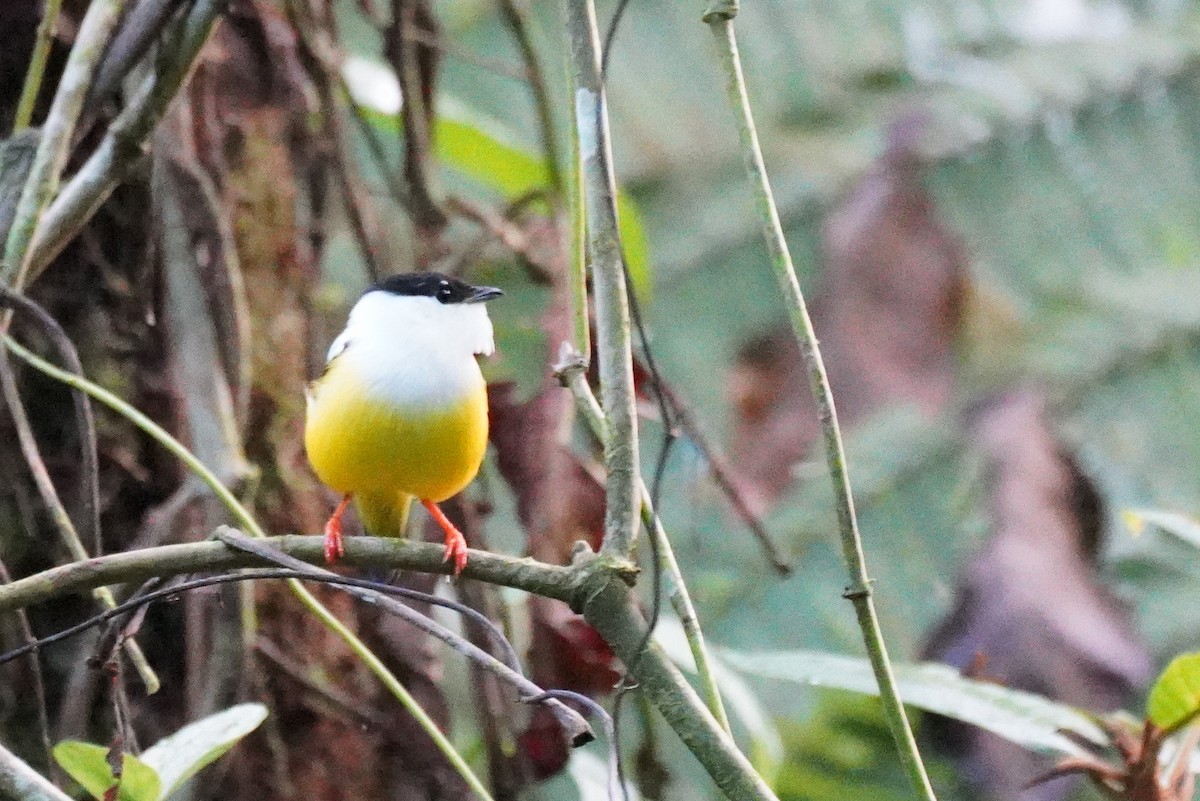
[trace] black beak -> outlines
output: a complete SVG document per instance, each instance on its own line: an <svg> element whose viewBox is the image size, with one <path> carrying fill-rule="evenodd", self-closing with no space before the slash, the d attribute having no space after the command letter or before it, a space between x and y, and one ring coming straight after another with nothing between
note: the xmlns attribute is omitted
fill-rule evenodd
<svg viewBox="0 0 1200 801"><path fill-rule="evenodd" d="M501 289L493 287L482 286L478 287L472 287L470 293L462 302L467 303L478 303L485 302L504 295Z"/></svg>

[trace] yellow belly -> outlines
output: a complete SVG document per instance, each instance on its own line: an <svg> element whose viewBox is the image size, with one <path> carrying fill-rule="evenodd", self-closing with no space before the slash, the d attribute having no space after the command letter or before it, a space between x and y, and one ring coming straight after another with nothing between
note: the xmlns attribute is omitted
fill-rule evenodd
<svg viewBox="0 0 1200 801"><path fill-rule="evenodd" d="M365 395L352 366L334 363L314 388L308 410L305 439L308 457L319 479L338 492L366 495L406 494L439 503L462 490L476 475L484 457L488 434L486 389L481 376L477 389L446 409L406 409Z"/></svg>

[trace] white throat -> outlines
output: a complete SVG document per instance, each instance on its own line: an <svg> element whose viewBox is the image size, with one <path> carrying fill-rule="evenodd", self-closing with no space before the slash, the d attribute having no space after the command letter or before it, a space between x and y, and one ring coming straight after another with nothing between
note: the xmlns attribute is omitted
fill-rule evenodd
<svg viewBox="0 0 1200 801"><path fill-rule="evenodd" d="M458 401L470 392L479 391L483 381L475 356L491 354L494 350L493 328L484 303L441 304L436 298L424 296L402 296L375 289L364 295L352 309L345 330L332 342L327 360L344 360L365 383L364 390L395 403L428 408Z"/></svg>

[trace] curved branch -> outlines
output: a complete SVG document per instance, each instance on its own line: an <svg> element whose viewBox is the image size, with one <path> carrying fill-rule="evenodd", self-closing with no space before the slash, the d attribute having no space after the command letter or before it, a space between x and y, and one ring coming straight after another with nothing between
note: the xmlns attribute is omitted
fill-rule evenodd
<svg viewBox="0 0 1200 801"><path fill-rule="evenodd" d="M84 592L98 587L196 572L219 571L270 565L265 559L231 549L221 542L209 541L147 548L83 560L55 567L0 587L0 614L66 595ZM557 566L472 549L463 577L523 590L572 604L578 598L586 579L586 570ZM344 565L448 574L452 567L443 561L443 548L439 545L373 537L351 537L345 541L346 554L340 561ZM314 565L324 565L323 537L288 535L261 540L285 554Z"/></svg>

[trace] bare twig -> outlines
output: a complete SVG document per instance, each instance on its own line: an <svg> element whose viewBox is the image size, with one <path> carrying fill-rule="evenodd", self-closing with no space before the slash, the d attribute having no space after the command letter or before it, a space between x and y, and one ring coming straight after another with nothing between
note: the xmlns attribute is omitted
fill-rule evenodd
<svg viewBox="0 0 1200 801"><path fill-rule="evenodd" d="M89 555L51 479L34 436L5 350L0 348L0 388L14 425L20 447L45 507L71 557L77 561L87 559ZM79 436L83 442L85 469L92 471L85 478L89 491L85 492L85 508L88 513L88 523L98 538L98 484L94 433L89 404L75 396L76 410L82 410ZM52 338L63 351L64 358L75 368L79 365L78 357L66 336L53 320L34 304L0 287L0 305L20 307L22 311L36 310L33 315L52 334ZM124 641L124 649L142 680L148 694L152 694L159 689L159 681L135 639L129 638ZM97 587L93 593L98 602L110 609L116 605L115 599L107 587Z"/></svg>
<svg viewBox="0 0 1200 801"><path fill-rule="evenodd" d="M446 219L434 196L433 181L429 165L432 142L433 86L436 69L435 51L411 39L406 32L413 30L423 30L427 33L436 34L435 22L424 0L392 0L392 21L385 34L385 54L400 83L402 100L400 117L405 145L404 156L404 171L411 203L409 209L416 224L422 229L436 231L445 225Z"/></svg>
<svg viewBox="0 0 1200 801"><path fill-rule="evenodd" d="M52 747L51 732L46 700L45 684L42 672L39 652L36 645L37 640L24 609L17 610L18 624L26 646L33 646L29 652L28 668L30 672L34 693L34 700L37 710L38 731L45 753L47 764L52 764ZM12 578L4 562L0 559L0 580L5 584L11 583Z"/></svg>
<svg viewBox="0 0 1200 801"><path fill-rule="evenodd" d="M545 159L549 169L551 186L561 195L565 187L552 110L552 103L538 55L533 40L529 10L524 0L498 0L502 18L511 31L521 53L534 101L539 123L539 132Z"/></svg>
<svg viewBox="0 0 1200 801"><path fill-rule="evenodd" d="M345 110L334 87L340 85L341 65L334 20L327 7L320 13L309 3L292 0L286 4L301 43L300 57L316 90L321 111L324 148L332 157L340 194L372 281L380 281L386 274L381 261L383 254L383 238L378 218L358 169L358 162L347 154L354 145L346 129Z"/></svg>
<svg viewBox="0 0 1200 801"><path fill-rule="evenodd" d="M750 507L734 480L724 457L711 443L688 405L670 384L660 379L656 389L670 406L675 420L702 454L715 481L740 519L759 541L769 562L780 576L791 575L792 567L780 551L760 518Z"/></svg>

